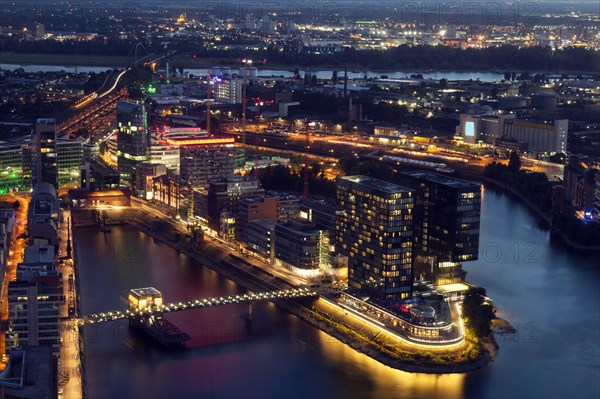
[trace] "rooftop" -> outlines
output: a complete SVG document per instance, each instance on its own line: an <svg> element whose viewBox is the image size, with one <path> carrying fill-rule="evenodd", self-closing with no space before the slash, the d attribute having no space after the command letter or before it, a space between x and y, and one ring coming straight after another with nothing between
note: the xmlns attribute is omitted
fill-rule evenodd
<svg viewBox="0 0 600 399"><path fill-rule="evenodd" d="M406 175L436 183L455 188L471 187L475 188L480 186L475 183L467 181L454 178L449 176L438 174L433 172L425 171L414 171L405 173Z"/></svg>
<svg viewBox="0 0 600 399"><path fill-rule="evenodd" d="M54 263L54 246L46 244L34 244L26 246L24 253L23 263L27 264L42 263Z"/></svg>
<svg viewBox="0 0 600 399"><path fill-rule="evenodd" d="M162 296L162 293L155 288L153 287L146 287L142 288L135 288L130 290L130 293L134 295L139 298L141 297L156 296Z"/></svg>
<svg viewBox="0 0 600 399"><path fill-rule="evenodd" d="M8 367L0 374L0 386L4 386L4 393L7 398L53 398L52 390L54 385L54 394L56 394L55 382L52 377L55 372L52 357L52 348L49 346L27 346L10 350L9 363Z"/></svg>
<svg viewBox="0 0 600 399"><path fill-rule="evenodd" d="M396 184L377 179L362 175L358 175L354 176L348 176L338 177L338 179L362 185L375 190L388 194L392 194L402 192L409 192L414 191L406 187Z"/></svg>
<svg viewBox="0 0 600 399"><path fill-rule="evenodd" d="M102 189L98 190L90 191L83 189L79 189L69 190L68 194L71 199L78 199L100 197L110 197L131 196L131 191L127 188L120 188L118 189Z"/></svg>

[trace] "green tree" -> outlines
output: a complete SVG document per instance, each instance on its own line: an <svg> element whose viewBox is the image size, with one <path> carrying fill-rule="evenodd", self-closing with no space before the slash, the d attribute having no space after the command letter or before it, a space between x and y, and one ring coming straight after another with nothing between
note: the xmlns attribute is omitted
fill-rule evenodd
<svg viewBox="0 0 600 399"><path fill-rule="evenodd" d="M486 289L479 287L472 287L466 292L462 307L463 316L467 319L467 326L471 328L478 337L487 337L491 332L491 322L495 315L495 311L492 305L486 301Z"/></svg>
<svg viewBox="0 0 600 399"><path fill-rule="evenodd" d="M515 176L517 175L521 167L521 163L519 155L516 150L512 150L510 155L508 167L514 177Z"/></svg>

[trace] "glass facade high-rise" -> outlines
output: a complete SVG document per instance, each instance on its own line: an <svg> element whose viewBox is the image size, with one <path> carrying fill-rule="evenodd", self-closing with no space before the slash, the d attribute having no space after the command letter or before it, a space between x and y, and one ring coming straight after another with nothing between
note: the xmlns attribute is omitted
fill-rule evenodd
<svg viewBox="0 0 600 399"><path fill-rule="evenodd" d="M480 223L481 193L481 185L428 171L416 171L399 175L403 184L416 190L415 211L415 256L432 257L428 262L433 262L433 274L426 276L439 285L456 283L464 280L464 273L462 269L462 262L478 259Z"/></svg>
<svg viewBox="0 0 600 399"><path fill-rule="evenodd" d="M39 118L36 123L34 138L35 151L33 153L36 161L31 163L35 170L33 174L33 184L42 182L49 183L58 189L57 168L56 133L56 123L55 119L47 118Z"/></svg>
<svg viewBox="0 0 600 399"><path fill-rule="evenodd" d="M117 162L121 183L130 187L133 185L134 168L137 164L148 161L149 137L147 133L147 118L144 105L136 103L123 101L119 101L117 105L117 122L118 126L117 141Z"/></svg>
<svg viewBox="0 0 600 399"><path fill-rule="evenodd" d="M84 156L84 138L77 138L71 139L67 137L63 138L59 138L56 142L57 156L57 176L59 189L60 188L71 186L74 188L80 184L80 164L82 163Z"/></svg>
<svg viewBox="0 0 600 399"><path fill-rule="evenodd" d="M0 142L0 193L5 193L9 190L14 189L19 189L23 187L23 160L24 154L23 147L23 143L17 142Z"/></svg>
<svg viewBox="0 0 600 399"><path fill-rule="evenodd" d="M234 158L236 150L233 144L221 144L217 143L213 144L209 144L203 145L185 145L180 147L180 175L181 179L185 184L195 188L207 188L211 180L226 177L233 174L234 170Z"/></svg>
<svg viewBox="0 0 600 399"><path fill-rule="evenodd" d="M365 176L346 176L337 178L337 193L338 211L336 217L336 251L348 257L348 281L349 287L361 290L365 293L392 299L407 298L411 296L413 281L413 220L414 190L398 185Z"/></svg>

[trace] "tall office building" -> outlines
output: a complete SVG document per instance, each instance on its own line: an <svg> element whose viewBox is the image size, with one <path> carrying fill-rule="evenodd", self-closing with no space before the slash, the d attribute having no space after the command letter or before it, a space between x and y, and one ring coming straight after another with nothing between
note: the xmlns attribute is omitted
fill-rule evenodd
<svg viewBox="0 0 600 399"><path fill-rule="evenodd" d="M365 176L346 176L337 178L337 192L338 210L336 218L336 250L343 255L348 257L348 285L367 294L394 299L411 297L413 278L412 268L413 264L413 222L414 190L398 185Z"/></svg>
<svg viewBox="0 0 600 399"><path fill-rule="evenodd" d="M8 284L8 311L9 329L7 333L7 345L11 348L30 345L52 345L54 355L58 355L60 330L59 325L59 307L64 301L61 278L61 274L52 270L39 272L29 271L18 273L17 280Z"/></svg>
<svg viewBox="0 0 600 399"><path fill-rule="evenodd" d="M27 155L24 149L25 144L21 137L20 139L12 140L0 141L0 193L5 194L8 190L15 189L19 189L25 187L24 176L24 171Z"/></svg>
<svg viewBox="0 0 600 399"><path fill-rule="evenodd" d="M147 121L145 107L141 104L123 101L119 101L117 105L117 122L118 126L117 141L117 162L121 183L130 187L133 185L134 168L138 164L148 160L149 137L147 133Z"/></svg>
<svg viewBox="0 0 600 399"><path fill-rule="evenodd" d="M58 187L61 188L65 187L74 188L78 186L80 182L80 164L82 163L84 156L84 144L85 140L81 137L72 139L67 136L56 139L57 157L57 177Z"/></svg>
<svg viewBox="0 0 600 399"><path fill-rule="evenodd" d="M234 161L236 150L233 143L233 138L206 138L208 139L197 140L191 145L182 145L180 148L180 176L183 183L194 188L207 188L210 180L226 177L233 174L234 170Z"/></svg>
<svg viewBox="0 0 600 399"><path fill-rule="evenodd" d="M242 102L242 83L241 79L219 79L216 84L216 90L215 99L219 102L227 104L238 104Z"/></svg>
<svg viewBox="0 0 600 399"><path fill-rule="evenodd" d="M58 189L57 168L56 130L56 123L55 119L47 118L39 118L36 123L34 138L34 143L35 149L32 153L36 161L31 163L34 169L32 174L34 184L43 182L48 183Z"/></svg>
<svg viewBox="0 0 600 399"><path fill-rule="evenodd" d="M426 171L418 171L401 174L402 184L416 190L415 209L414 215L415 243L414 253L417 258L416 263L419 274L424 273L426 279L433 280L435 284L440 285L460 282L464 280L464 273L462 269L462 262L478 259L480 225L481 185ZM422 262L424 267L420 267Z"/></svg>

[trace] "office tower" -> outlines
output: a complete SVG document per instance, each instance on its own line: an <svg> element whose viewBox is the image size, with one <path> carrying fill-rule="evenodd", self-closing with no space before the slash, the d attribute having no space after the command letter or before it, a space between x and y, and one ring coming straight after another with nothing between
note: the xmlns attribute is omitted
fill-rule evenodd
<svg viewBox="0 0 600 399"><path fill-rule="evenodd" d="M34 184L43 182L48 183L58 189L57 170L56 128L56 123L55 119L45 118L39 118L36 123L34 138L34 143L35 149L32 154L35 159L32 165L35 170L32 174L33 176Z"/></svg>
<svg viewBox="0 0 600 399"><path fill-rule="evenodd" d="M217 78L216 85L216 92L215 97L216 101L227 104L240 104L242 101L242 83L241 79L225 79Z"/></svg>
<svg viewBox="0 0 600 399"><path fill-rule="evenodd" d="M57 159L57 179L59 188L76 188L80 182L80 166L83 160L84 154L84 139L80 137L71 139L67 136L56 139Z"/></svg>
<svg viewBox="0 0 600 399"><path fill-rule="evenodd" d="M147 161L148 156L149 140L147 132L147 124L145 107L141 104L123 101L119 101L117 105L117 122L118 126L117 141L117 161L121 184L131 187L133 186L133 173L136 165Z"/></svg>
<svg viewBox="0 0 600 399"><path fill-rule="evenodd" d="M336 220L336 251L348 257L349 287L361 290L366 294L393 299L410 297L413 283L412 271L414 190L398 185L365 176L346 176L337 178L337 192L338 210Z"/></svg>
<svg viewBox="0 0 600 399"><path fill-rule="evenodd" d="M7 346L12 348L29 345L52 345L54 356L59 354L59 336L60 332L59 323L59 306L65 301L62 288L61 274L53 270L43 272L29 271L18 272L16 281L8 283L8 313L9 329L7 333Z"/></svg>
<svg viewBox="0 0 600 399"><path fill-rule="evenodd" d="M180 176L183 183L194 188L207 188L210 181L214 179L226 177L233 174L234 168L235 148L233 144L233 138L208 138L195 141L196 144L190 145L182 145L180 148Z"/></svg>

